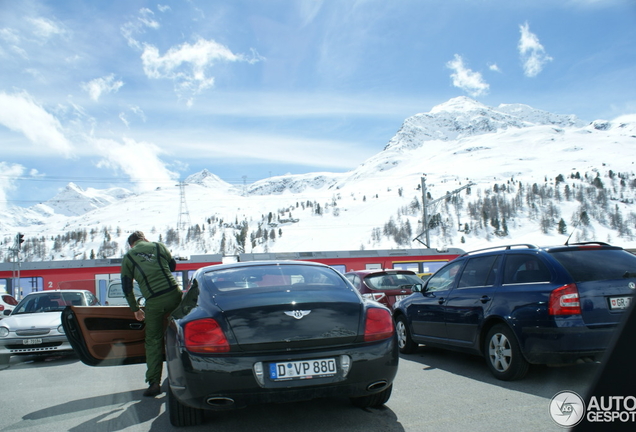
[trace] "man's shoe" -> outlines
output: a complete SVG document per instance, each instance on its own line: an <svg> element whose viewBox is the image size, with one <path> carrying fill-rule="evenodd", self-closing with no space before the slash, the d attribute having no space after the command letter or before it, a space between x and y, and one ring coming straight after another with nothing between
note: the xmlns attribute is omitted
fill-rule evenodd
<svg viewBox="0 0 636 432"><path fill-rule="evenodd" d="M161 392L160 385L157 383L153 383L144 391L143 396L148 397L154 397L160 394Z"/></svg>

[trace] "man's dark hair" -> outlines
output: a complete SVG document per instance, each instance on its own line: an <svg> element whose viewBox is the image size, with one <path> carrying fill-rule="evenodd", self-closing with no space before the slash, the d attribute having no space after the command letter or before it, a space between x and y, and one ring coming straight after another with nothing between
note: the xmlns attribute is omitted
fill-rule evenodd
<svg viewBox="0 0 636 432"><path fill-rule="evenodd" d="M141 240L145 240L145 236L143 232L141 231L134 231L128 238L128 245L132 247L136 241Z"/></svg>

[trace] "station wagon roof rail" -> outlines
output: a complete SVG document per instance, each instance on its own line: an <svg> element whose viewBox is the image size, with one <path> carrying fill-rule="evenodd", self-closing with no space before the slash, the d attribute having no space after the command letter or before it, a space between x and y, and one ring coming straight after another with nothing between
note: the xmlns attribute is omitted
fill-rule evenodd
<svg viewBox="0 0 636 432"><path fill-rule="evenodd" d="M514 245L501 246L497 246L476 250L468 252L461 256L467 256L487 251L508 250L515 248L540 249L537 245L529 244L512 244Z"/></svg>

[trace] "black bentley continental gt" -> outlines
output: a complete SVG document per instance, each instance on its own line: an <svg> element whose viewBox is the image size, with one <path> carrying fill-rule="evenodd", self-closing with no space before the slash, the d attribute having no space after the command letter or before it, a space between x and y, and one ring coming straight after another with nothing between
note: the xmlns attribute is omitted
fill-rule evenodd
<svg viewBox="0 0 636 432"><path fill-rule="evenodd" d="M198 269L180 305L170 317L165 335L168 376L168 408L171 423L175 426L195 425L203 422L204 410L227 410L258 403L287 402L327 397L348 396L353 404L360 407L380 406L388 401L398 366L398 349L392 316L389 310L378 303L364 299L340 273L325 265L305 262L251 262L216 265ZM144 324L137 322L129 308L121 306L95 308L70 306L63 312L63 324L71 344L84 363L94 367L144 362Z"/></svg>

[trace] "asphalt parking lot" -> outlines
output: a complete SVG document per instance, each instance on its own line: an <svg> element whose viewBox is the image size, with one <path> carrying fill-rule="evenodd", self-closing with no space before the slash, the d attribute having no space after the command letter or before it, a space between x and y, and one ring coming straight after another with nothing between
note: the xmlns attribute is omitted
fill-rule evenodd
<svg viewBox="0 0 636 432"><path fill-rule="evenodd" d="M594 363L562 367L534 367L523 381L500 382L491 376L482 358L436 349L421 348L416 353L402 356L392 396L386 406L380 409L361 409L353 407L346 399L327 399L286 404L269 404L250 407L240 410L207 414L204 425L183 429L193 431L201 431L216 428L225 432L236 432L249 430L290 432L305 431L414 431L558 431L563 429L554 423L549 415L549 402L558 391L569 390L584 394L598 368ZM120 366L99 368L85 366L74 356L42 358L13 357L8 368L0 371L3 390L3 401L0 405L0 431L165 431L172 430L166 410L166 393L152 399L142 397L145 365Z"/></svg>

